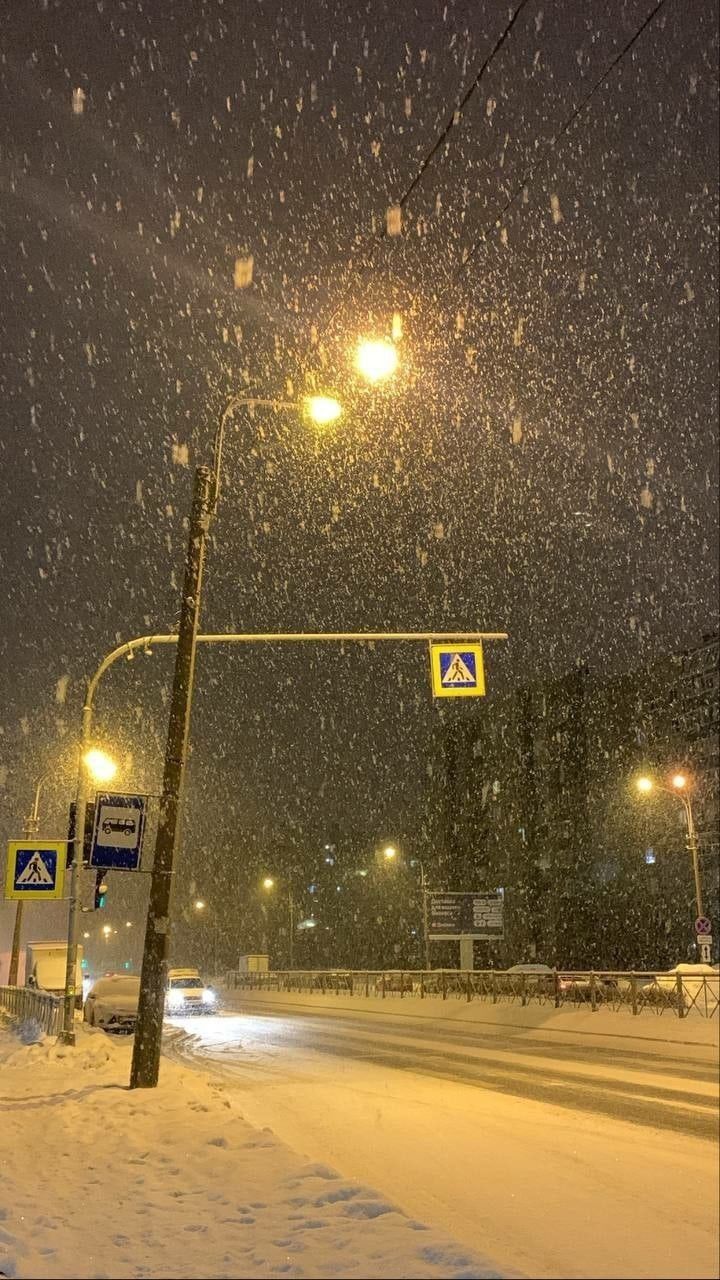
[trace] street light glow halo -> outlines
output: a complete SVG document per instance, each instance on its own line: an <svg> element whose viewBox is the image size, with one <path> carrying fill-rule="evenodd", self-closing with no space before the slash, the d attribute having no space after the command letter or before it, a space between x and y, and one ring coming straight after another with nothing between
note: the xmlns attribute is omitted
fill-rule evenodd
<svg viewBox="0 0 720 1280"><path fill-rule="evenodd" d="M336 398L325 395L314 395L305 397L304 406L307 415L316 425L324 426L338 419L342 413L342 406Z"/></svg>
<svg viewBox="0 0 720 1280"><path fill-rule="evenodd" d="M687 779L685 775L681 773L676 773L672 778L672 786L677 790L683 790L687 785Z"/></svg>
<svg viewBox="0 0 720 1280"><path fill-rule="evenodd" d="M364 378L373 383L392 375L398 367L398 355L397 350L393 343L383 339L363 339L358 343L355 354L355 366L357 370Z"/></svg>
<svg viewBox="0 0 720 1280"><path fill-rule="evenodd" d="M652 779L647 776L641 776L636 781L636 786L639 792L646 794L653 790L654 784Z"/></svg>
<svg viewBox="0 0 720 1280"><path fill-rule="evenodd" d="M108 782L117 774L117 765L107 753L97 748L92 748L84 755L83 760L86 767L95 780L101 782Z"/></svg>

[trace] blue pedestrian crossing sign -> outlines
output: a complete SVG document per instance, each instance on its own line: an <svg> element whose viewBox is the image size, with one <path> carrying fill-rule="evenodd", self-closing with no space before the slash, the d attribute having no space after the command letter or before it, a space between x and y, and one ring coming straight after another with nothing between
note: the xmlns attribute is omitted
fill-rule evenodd
<svg viewBox="0 0 720 1280"><path fill-rule="evenodd" d="M461 697L484 696L485 690L482 644L478 643L453 645L432 643L430 647L431 651L431 667L432 689L434 697Z"/></svg>
<svg viewBox="0 0 720 1280"><path fill-rule="evenodd" d="M8 847L5 892L5 899L53 900L63 898L67 851L67 841L36 840L34 841L10 841Z"/></svg>

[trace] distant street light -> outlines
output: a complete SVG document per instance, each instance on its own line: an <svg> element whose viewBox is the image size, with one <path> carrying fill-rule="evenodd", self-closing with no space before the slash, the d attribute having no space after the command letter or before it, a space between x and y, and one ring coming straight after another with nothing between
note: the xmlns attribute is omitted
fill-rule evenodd
<svg viewBox="0 0 720 1280"><path fill-rule="evenodd" d="M310 396L305 399L304 403L307 414L312 421L318 425L325 425L336 420L341 416L342 408L339 402L335 398L324 396Z"/></svg>
<svg viewBox="0 0 720 1280"><path fill-rule="evenodd" d="M419 860L413 860L419 867L422 898L423 937L425 969L430 970L428 915L427 906L427 887L423 863ZM387 845L383 850L383 856L390 863L394 863L398 853L397 848L393 845Z"/></svg>
<svg viewBox="0 0 720 1280"><path fill-rule="evenodd" d="M288 887L289 931L289 966L291 971L294 967L294 940L295 924L294 920L295 910L295 906L291 888ZM274 877L266 876L262 882L263 889L270 892L277 886ZM263 912L264 918L266 913L263 905Z"/></svg>
<svg viewBox="0 0 720 1280"><path fill-rule="evenodd" d="M214 972L212 976L217 979L218 973L218 940L219 924L217 911L210 907L209 912L212 922L213 933L212 944L213 953L212 957ZM193 908L200 916L208 910L208 904L204 899L198 898L193 901Z"/></svg>
<svg viewBox="0 0 720 1280"><path fill-rule="evenodd" d="M398 355L397 350L393 343L386 340L366 339L358 344L355 355L355 366L359 373L370 382L376 382L393 374L398 366Z"/></svg>
<svg viewBox="0 0 720 1280"><path fill-rule="evenodd" d="M696 910L698 919L704 916L697 835L690 797L688 793L688 778L678 771L671 779L671 785L667 786L646 775L636 779L636 787L641 794L647 795L656 789L677 798L682 804L685 816L687 844L692 860L695 888ZM696 943L702 955L708 948L696 938Z"/></svg>

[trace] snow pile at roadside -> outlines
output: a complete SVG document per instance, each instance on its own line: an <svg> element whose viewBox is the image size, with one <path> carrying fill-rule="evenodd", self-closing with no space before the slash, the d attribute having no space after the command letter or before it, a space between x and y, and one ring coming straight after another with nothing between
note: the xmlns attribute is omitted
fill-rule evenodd
<svg viewBox="0 0 720 1280"><path fill-rule="evenodd" d="M361 1184L345 1179L324 1164L308 1163L265 1130L254 1129L243 1119L234 1097L219 1083L164 1061L158 1090L128 1091L129 1045L82 1027L75 1050L45 1040L27 1046L8 1031L0 1031L2 1138L0 1145L0 1274L19 1278L112 1277L362 1277L463 1278L500 1276L486 1262L407 1217L400 1209Z"/></svg>

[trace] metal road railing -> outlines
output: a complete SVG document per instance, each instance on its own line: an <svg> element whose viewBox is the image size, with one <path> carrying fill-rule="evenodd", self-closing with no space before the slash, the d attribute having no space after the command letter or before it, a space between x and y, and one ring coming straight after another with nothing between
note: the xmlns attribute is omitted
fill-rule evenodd
<svg viewBox="0 0 720 1280"><path fill-rule="evenodd" d="M18 987L0 986L0 1012L5 1012L14 1022L36 1021L47 1035L59 1035L61 1021L62 1003L58 997L26 987Z"/></svg>
<svg viewBox="0 0 720 1280"><path fill-rule="evenodd" d="M397 970L352 971L347 970L228 972L224 982L228 989L284 992L309 992L395 999L436 998L527 1005L627 1011L636 1016L644 1012L660 1015L669 1012L681 1018L693 1013L708 1018L717 1015L720 1004L720 973L705 975L664 972L607 972L551 971L547 973L443 970L425 971Z"/></svg>

